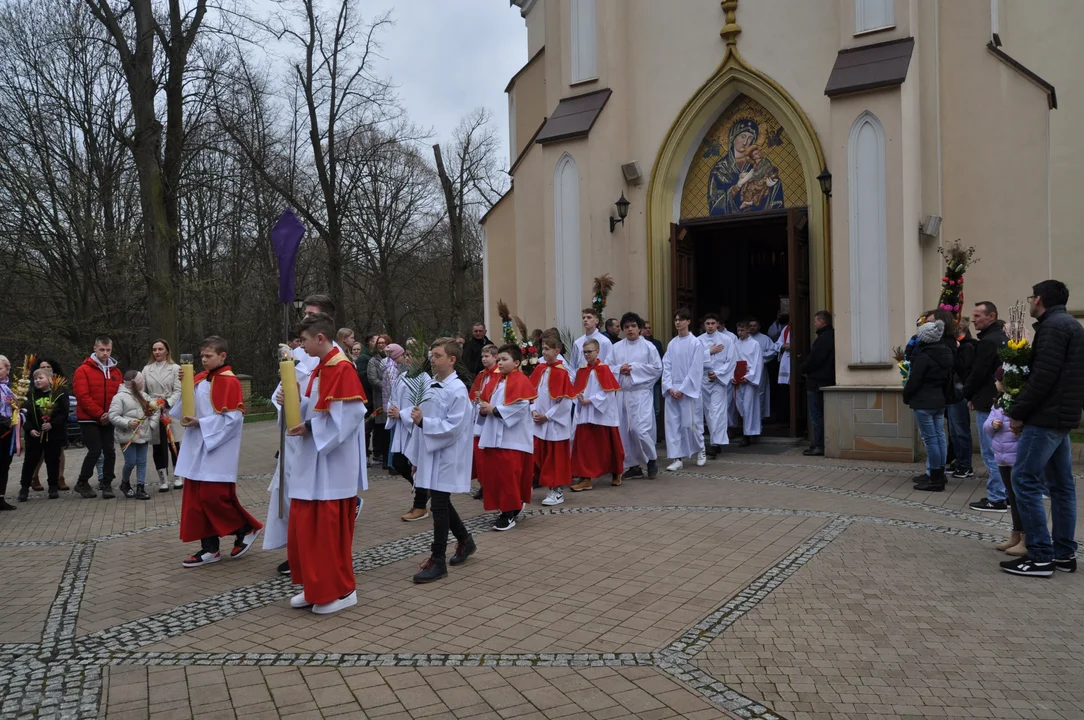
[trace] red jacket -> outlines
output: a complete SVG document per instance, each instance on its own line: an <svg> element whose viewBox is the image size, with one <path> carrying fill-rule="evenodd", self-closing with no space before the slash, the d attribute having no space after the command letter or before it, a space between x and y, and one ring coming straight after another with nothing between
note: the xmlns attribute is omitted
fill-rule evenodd
<svg viewBox="0 0 1084 720"><path fill-rule="evenodd" d="M108 378L93 357L89 357L75 370L72 381L73 391L77 401L77 418L81 421L98 421L100 416L108 412L111 403L123 380L122 373L116 365L108 367Z"/></svg>

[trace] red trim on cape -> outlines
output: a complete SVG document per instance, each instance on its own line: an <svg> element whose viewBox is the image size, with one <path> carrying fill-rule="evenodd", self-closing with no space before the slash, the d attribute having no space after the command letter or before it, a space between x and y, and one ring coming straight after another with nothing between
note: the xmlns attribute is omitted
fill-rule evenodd
<svg viewBox="0 0 1084 720"><path fill-rule="evenodd" d="M603 390L607 392L614 392L619 390L620 386L608 365L603 364L596 360L595 362L584 367L577 371L574 389L576 396L584 392L589 378L592 372L594 372L599 383Z"/></svg>
<svg viewBox="0 0 1084 720"><path fill-rule="evenodd" d="M527 376L521 370L514 370L502 379L505 379L504 405L509 405L522 400L532 401L537 398L537 392Z"/></svg>
<svg viewBox="0 0 1084 720"><path fill-rule="evenodd" d="M501 376L499 371L495 365L493 368L487 371L483 370L478 377L484 377L484 382L481 391L481 401L490 402L497 385Z"/></svg>
<svg viewBox="0 0 1084 720"><path fill-rule="evenodd" d="M573 399L575 395L574 389L564 365L560 359L552 363L540 363L532 374L530 378L537 392L546 368L556 371L560 370L561 372L549 372L548 392L551 399L558 400L565 398Z"/></svg>
<svg viewBox="0 0 1084 720"><path fill-rule="evenodd" d="M210 383L210 397L212 406L215 412L219 414L232 411L239 411L244 412L243 389L239 380L227 364L210 371L204 371L194 376L194 386L207 379Z"/></svg>
<svg viewBox="0 0 1084 720"><path fill-rule="evenodd" d="M306 397L310 397L313 383L317 377L321 378L319 386L319 395L313 409L319 412L328 412L331 402L340 401L348 402L353 401L368 402L355 367L336 346L324 356L310 378L305 394Z"/></svg>

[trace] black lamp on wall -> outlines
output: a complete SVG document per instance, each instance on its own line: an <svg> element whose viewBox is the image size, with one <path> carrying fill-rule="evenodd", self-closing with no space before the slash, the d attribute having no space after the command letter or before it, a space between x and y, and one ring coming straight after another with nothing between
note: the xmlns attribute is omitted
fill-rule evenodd
<svg viewBox="0 0 1084 720"><path fill-rule="evenodd" d="M821 190L827 198L831 198L832 190L832 176L826 167L825 167L817 177Z"/></svg>
<svg viewBox="0 0 1084 720"><path fill-rule="evenodd" d="M619 218L609 217L610 227L610 232L614 233L617 224L623 224L624 220L627 216L630 203L624 196L622 191L619 200L615 202Z"/></svg>

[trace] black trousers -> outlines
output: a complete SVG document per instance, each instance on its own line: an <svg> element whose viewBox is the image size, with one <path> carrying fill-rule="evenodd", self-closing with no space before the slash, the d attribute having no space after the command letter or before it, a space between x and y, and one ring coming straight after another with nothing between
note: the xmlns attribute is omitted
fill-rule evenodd
<svg viewBox="0 0 1084 720"><path fill-rule="evenodd" d="M1006 489L1006 500L1009 505L1012 522L1012 530L1015 532L1023 532L1023 527L1011 481L1012 467L999 465L998 469Z"/></svg>
<svg viewBox="0 0 1084 720"><path fill-rule="evenodd" d="M90 421L80 421L79 424L84 445L87 449L78 478L79 483L87 482L94 473L99 455L102 455L104 460L103 475L101 482L101 486L109 486L115 478L115 467L116 461L114 441L114 430L111 424L103 425Z"/></svg>
<svg viewBox="0 0 1084 720"><path fill-rule="evenodd" d="M39 462L43 458L47 473L48 485L49 490L57 490L59 486L59 478L60 458L63 451L63 440L59 437L50 437L49 441L43 443L40 438L35 438L29 434L25 437L24 460L21 476L21 489L28 489L31 485L32 479Z"/></svg>
<svg viewBox="0 0 1084 720"><path fill-rule="evenodd" d="M393 471L398 474L409 482L413 484L412 469L410 462L403 453L392 453L391 464ZM429 497L429 491L424 488L415 488L415 497L413 503L413 508L418 509L424 509L428 503Z"/></svg>
<svg viewBox="0 0 1084 720"><path fill-rule="evenodd" d="M431 511L434 523L434 540L431 547L432 558L445 559L446 555L448 535L450 530L458 542L465 543L469 534L452 504L450 498L450 493L434 490L429 491L431 498Z"/></svg>
<svg viewBox="0 0 1084 720"><path fill-rule="evenodd" d="M158 444L152 446L152 454L155 470L168 470L170 466L170 458L175 468L177 455L170 446L166 434L165 426L159 425L159 440ZM179 452L180 443L176 443Z"/></svg>
<svg viewBox="0 0 1084 720"><path fill-rule="evenodd" d="M389 432L383 424L375 424L372 429L372 455L376 458L384 459L388 450L389 440L390 442Z"/></svg>
<svg viewBox="0 0 1084 720"><path fill-rule="evenodd" d="M0 498L2 498L6 492L11 464L13 455L10 451L11 436L11 432L9 429L6 434L0 435Z"/></svg>

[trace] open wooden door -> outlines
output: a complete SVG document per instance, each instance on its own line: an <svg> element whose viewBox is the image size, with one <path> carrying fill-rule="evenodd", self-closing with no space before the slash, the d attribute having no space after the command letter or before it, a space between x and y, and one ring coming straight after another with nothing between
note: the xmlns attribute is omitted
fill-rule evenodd
<svg viewBox="0 0 1084 720"><path fill-rule="evenodd" d="M811 342L812 312L810 306L810 258L807 207L793 208L788 211L788 244L789 312L791 364L790 399L791 412L790 419L792 437L805 437L807 433L807 418L808 410L805 384L799 369L808 354Z"/></svg>
<svg viewBox="0 0 1084 720"><path fill-rule="evenodd" d="M671 223L671 272L672 300L671 313L682 307L689 309L695 323L698 316L694 259L694 242L686 229L675 223ZM659 320L666 323L672 329L672 317Z"/></svg>

